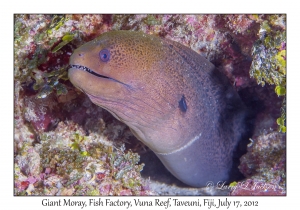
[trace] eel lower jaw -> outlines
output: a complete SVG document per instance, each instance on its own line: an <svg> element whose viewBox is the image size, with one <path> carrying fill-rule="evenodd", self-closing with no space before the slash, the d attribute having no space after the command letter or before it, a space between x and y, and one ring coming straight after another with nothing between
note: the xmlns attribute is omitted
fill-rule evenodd
<svg viewBox="0 0 300 210"><path fill-rule="evenodd" d="M81 70L89 73L97 77L106 79L111 80L115 82L119 83L129 88L131 88L131 86L127 84L113 78L102 75L95 72L89 68L81 65L71 64L73 65L69 65L69 69L72 69L70 68Z"/></svg>

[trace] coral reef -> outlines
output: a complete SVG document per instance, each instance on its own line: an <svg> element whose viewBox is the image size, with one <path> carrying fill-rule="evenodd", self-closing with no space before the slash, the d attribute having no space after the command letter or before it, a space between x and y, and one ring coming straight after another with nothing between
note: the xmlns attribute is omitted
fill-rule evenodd
<svg viewBox="0 0 300 210"><path fill-rule="evenodd" d="M283 96L285 97L286 93L286 26L285 15L272 15L267 18L261 22L259 32L259 39L254 43L252 51L253 61L250 70L250 76L255 78L260 85L264 86L266 82L267 84L276 84L275 91L278 96ZM281 109L281 117L277 119L277 123L281 132L286 132L285 119L286 106L285 103L286 99L284 98L283 103Z"/></svg>
<svg viewBox="0 0 300 210"><path fill-rule="evenodd" d="M134 138L127 127L113 118L109 113L91 103L86 96L71 85L67 76L69 57L77 47L107 31L114 30L136 30L174 40L191 48L209 60L228 77L247 105L256 115L254 122L253 145L248 147L248 152L241 159L240 169L247 179L244 183L251 185L258 183L270 183L280 187L263 194L252 191L231 191L231 195L281 195L285 193L285 134L274 131L278 129L282 132L286 131L285 113L286 107L286 33L285 15L163 15L159 14L149 15L113 15L109 14L103 15L39 15L35 14L27 15L15 14L14 21L14 113L15 195L139 195L168 194L166 185L163 192L151 190L161 188L153 186L147 177L141 177L143 163L139 163L139 156L145 154L145 146ZM186 191L169 186L170 194L202 194L198 189Z"/></svg>
<svg viewBox="0 0 300 210"><path fill-rule="evenodd" d="M147 182L141 179L140 172L143 168L144 164L138 164L139 160L139 155L130 151L126 151L124 146L117 148L103 136L92 135L86 136L85 131L73 122L68 121L60 122L55 130L48 132L44 132L40 137L39 143L34 146L24 146L19 152L15 159L15 194L18 195L112 195L152 195Z"/></svg>
<svg viewBox="0 0 300 210"><path fill-rule="evenodd" d="M241 163L239 167L240 171L249 179L245 182L238 182L242 186L238 186L232 191L232 195L243 195L247 194L247 190L251 195L285 195L286 183L286 173L285 175L286 167L286 142L285 135L279 132L274 131L274 132L267 134L263 134L256 138L251 140L252 141L248 146L248 152L241 159ZM264 188L258 186L268 186L271 188ZM257 185L257 187L251 186L253 185ZM247 184L247 188L245 187Z"/></svg>

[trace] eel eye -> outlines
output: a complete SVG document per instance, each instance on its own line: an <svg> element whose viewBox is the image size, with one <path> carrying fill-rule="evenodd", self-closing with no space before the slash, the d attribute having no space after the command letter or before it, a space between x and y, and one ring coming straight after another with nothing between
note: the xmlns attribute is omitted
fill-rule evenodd
<svg viewBox="0 0 300 210"><path fill-rule="evenodd" d="M106 49L104 49L100 51L99 55L100 59L104 62L108 62L110 59L110 51Z"/></svg>

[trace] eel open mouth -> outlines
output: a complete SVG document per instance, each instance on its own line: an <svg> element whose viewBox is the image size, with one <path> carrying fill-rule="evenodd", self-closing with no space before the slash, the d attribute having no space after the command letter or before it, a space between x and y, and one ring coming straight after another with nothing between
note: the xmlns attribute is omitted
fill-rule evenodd
<svg viewBox="0 0 300 210"><path fill-rule="evenodd" d="M89 68L84 66L78 65L69 65L69 68L73 68L85 71L91 74L100 78L108 79L119 83L124 85L128 87L130 87L130 85L124 83L118 80L114 79L113 78L102 75L95 72Z"/></svg>

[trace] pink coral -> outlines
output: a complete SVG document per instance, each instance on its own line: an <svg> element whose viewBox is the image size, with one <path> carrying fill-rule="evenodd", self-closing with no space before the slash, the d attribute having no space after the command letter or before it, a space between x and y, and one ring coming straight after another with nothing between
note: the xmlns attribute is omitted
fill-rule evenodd
<svg viewBox="0 0 300 210"><path fill-rule="evenodd" d="M245 176L253 179L254 178L263 182L270 182L274 183L283 188L285 187L285 181L286 173L285 175L286 159L286 139L284 134L277 132L273 132L268 134L263 134L252 140L253 142L248 147L248 153L241 157L241 163L239 167L241 171Z"/></svg>

